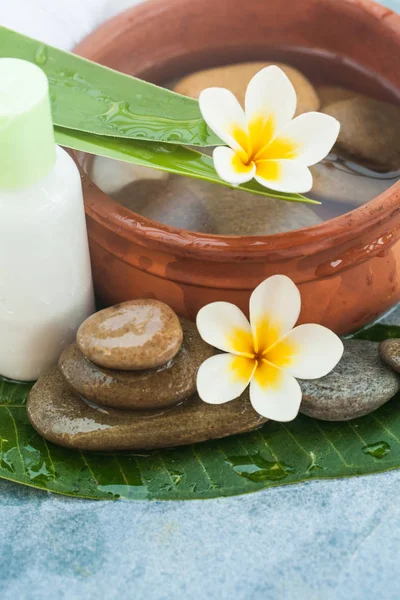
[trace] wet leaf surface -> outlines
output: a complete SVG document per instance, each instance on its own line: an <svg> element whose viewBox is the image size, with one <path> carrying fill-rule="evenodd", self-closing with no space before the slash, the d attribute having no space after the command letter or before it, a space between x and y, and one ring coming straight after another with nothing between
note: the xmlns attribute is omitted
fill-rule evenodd
<svg viewBox="0 0 400 600"><path fill-rule="evenodd" d="M97 499L200 499L249 493L273 486L291 484L313 479L354 476L385 471L400 467L400 398L396 397L373 414L348 422L322 422L300 415L292 422L283 424L270 422L255 432L186 447L139 453L83 453L62 448L47 442L36 433L27 421L25 403L31 386L0 379L0 477L45 490L78 497ZM400 335L400 326L374 325L355 336L377 340Z"/></svg>

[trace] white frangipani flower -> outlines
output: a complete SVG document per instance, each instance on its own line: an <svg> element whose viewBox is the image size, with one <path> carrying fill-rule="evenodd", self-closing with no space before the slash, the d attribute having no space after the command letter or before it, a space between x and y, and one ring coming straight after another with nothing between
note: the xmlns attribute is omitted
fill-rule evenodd
<svg viewBox="0 0 400 600"><path fill-rule="evenodd" d="M286 74L277 66L268 66L257 73L249 83L246 91L244 112L236 98L229 90L222 88L208 88L202 91L199 98L200 110L205 121L215 134L230 147L222 146L215 148L213 155L214 165L220 178L233 185L243 184L254 178L262 185L276 191L291 193L304 193L312 188L312 176L308 167L321 161L330 151L338 136L340 125L336 119L323 113L313 112L302 114L293 119L297 101L295 89Z"/></svg>
<svg viewBox="0 0 400 600"><path fill-rule="evenodd" d="M329 373L339 361L343 352L343 344L339 337L327 328L317 324L305 324L295 327L301 308L300 292L291 279L283 275L274 275L263 282L255 289L250 298L250 322L236 305L226 302L215 302L202 307L197 316L197 327L202 338L208 343L225 352L207 359L200 367L197 377L197 387L200 398L209 404L221 404L239 397L250 383L250 400L254 409L265 418L283 422L293 420L298 413L302 397L300 385L295 378L306 379L317 379Z"/></svg>

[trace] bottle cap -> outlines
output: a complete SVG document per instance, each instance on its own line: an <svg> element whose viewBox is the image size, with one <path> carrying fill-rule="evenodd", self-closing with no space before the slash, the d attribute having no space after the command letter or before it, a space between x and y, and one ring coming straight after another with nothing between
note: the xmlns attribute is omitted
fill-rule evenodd
<svg viewBox="0 0 400 600"><path fill-rule="evenodd" d="M47 78L43 71L37 66L27 61L13 58L0 58L0 189L10 189L28 186L38 181L50 173L55 163L56 157L56 149L52 121Z"/></svg>

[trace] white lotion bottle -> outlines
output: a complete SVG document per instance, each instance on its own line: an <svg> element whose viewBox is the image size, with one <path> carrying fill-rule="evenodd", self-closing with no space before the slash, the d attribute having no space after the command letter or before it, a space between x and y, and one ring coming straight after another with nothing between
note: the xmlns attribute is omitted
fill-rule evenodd
<svg viewBox="0 0 400 600"><path fill-rule="evenodd" d="M62 350L74 340L77 328L94 310L93 289L80 175L72 158L62 149L55 144L51 115L47 78L40 68L26 61L10 58L0 58L0 375L16 380L28 381L37 379L56 363Z"/></svg>

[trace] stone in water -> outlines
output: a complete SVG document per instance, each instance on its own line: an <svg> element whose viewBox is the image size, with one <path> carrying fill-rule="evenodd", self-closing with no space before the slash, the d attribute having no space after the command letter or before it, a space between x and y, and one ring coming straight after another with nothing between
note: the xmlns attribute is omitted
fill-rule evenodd
<svg viewBox="0 0 400 600"><path fill-rule="evenodd" d="M322 221L309 206L250 194L240 190L230 189L207 182L170 174L168 179L161 181L139 181L131 184L114 196L116 200L131 210L162 224L197 232L224 235L268 235L302 228L318 224Z"/></svg>
<svg viewBox="0 0 400 600"><path fill-rule="evenodd" d="M183 78L175 85L174 90L180 94L192 97L197 99L204 88L211 87L222 87L228 89L235 95L243 107L246 89L248 84L255 74L264 68L271 65L275 65L281 68L289 78L295 89L297 96L297 106L296 115L306 112L319 110L320 105L320 101L317 93L309 80L299 71L293 67L282 63L260 62L249 62L218 67L204 70L193 73Z"/></svg>
<svg viewBox="0 0 400 600"><path fill-rule="evenodd" d="M352 159L374 170L385 172L395 171L400 168L400 107L391 104L364 97L357 97L328 105L322 111L338 119L341 125L339 136L334 148L339 155Z"/></svg>

